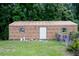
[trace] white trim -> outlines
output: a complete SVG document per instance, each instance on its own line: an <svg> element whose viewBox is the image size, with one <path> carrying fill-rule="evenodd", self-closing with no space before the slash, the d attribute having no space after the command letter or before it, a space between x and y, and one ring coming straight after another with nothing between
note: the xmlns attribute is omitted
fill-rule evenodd
<svg viewBox="0 0 79 59"><path fill-rule="evenodd" d="M39 38L42 39L46 39L47 37L47 31L46 27L40 27L39 30Z"/></svg>

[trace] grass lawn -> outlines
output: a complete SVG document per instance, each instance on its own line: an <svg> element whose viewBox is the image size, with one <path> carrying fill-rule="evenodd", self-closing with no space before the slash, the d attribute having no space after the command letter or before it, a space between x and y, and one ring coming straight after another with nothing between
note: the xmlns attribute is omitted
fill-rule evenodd
<svg viewBox="0 0 79 59"><path fill-rule="evenodd" d="M11 41L7 40L5 41L0 41L0 55L3 56L58 56L69 55L66 50L65 45L65 43L64 42L54 41L55 40L51 41L21 41L23 42L17 41Z"/></svg>

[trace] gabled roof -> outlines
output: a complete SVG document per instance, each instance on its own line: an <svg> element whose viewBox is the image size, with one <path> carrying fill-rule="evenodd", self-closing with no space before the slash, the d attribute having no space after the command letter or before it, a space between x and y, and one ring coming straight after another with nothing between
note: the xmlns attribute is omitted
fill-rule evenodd
<svg viewBox="0 0 79 59"><path fill-rule="evenodd" d="M76 23L69 21L16 21L8 25L11 26L15 26L28 25L78 25Z"/></svg>

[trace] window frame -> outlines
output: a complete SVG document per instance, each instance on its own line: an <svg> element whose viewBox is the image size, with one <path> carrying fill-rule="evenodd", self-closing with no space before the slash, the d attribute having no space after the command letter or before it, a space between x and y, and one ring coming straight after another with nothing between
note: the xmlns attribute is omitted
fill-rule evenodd
<svg viewBox="0 0 79 59"><path fill-rule="evenodd" d="M62 29L61 27L61 32L67 32L67 28L63 27Z"/></svg>
<svg viewBox="0 0 79 59"><path fill-rule="evenodd" d="M20 28L19 26L19 30L20 34L22 31L24 34L25 30L25 29L22 25Z"/></svg>

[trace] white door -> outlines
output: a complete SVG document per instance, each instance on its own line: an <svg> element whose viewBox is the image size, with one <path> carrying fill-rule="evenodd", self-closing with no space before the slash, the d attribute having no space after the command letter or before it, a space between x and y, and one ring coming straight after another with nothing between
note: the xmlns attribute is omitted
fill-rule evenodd
<svg viewBox="0 0 79 59"><path fill-rule="evenodd" d="M46 31L46 27L40 27L40 34L39 32L40 36L40 39L46 39L46 33L47 35Z"/></svg>

